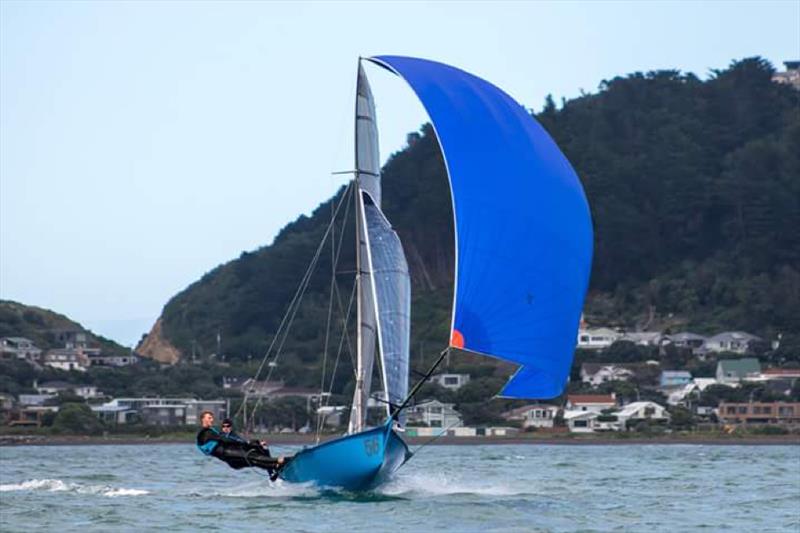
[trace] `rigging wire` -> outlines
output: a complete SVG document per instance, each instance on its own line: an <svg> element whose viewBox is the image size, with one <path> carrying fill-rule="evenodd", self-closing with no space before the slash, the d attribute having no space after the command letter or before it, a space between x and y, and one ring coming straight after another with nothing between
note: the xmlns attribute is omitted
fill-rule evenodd
<svg viewBox="0 0 800 533"><path fill-rule="evenodd" d="M331 232L335 217L343 204L350 205L345 200L349 197L348 193L352 188L352 181L347 184L341 200L335 210L333 220L329 223L318 247L308 266L306 271L291 300L275 334L261 362L253 379L253 384L257 383L278 339L283 336L273 358L273 364L277 361L299 307L299 303L307 288L312 274L315 268L328 237ZM245 396L234 417L238 417L249 400L250 391L245 390ZM251 422L254 419L256 410L264 396L260 396L258 404L252 410ZM266 380L268 381L275 366L271 365L267 374ZM247 421L245 420L245 429L247 429Z"/></svg>
<svg viewBox="0 0 800 533"><path fill-rule="evenodd" d="M349 341L349 337L347 333L347 328L355 295L356 289L354 284L348 304L347 312L343 315L342 334L340 338L336 357L331 375L327 396L323 396L320 407L327 407L330 396L332 391L337 370L345 339ZM316 441L319 442L321 432L324 421L318 410L316 434ZM351 355L351 361L352 359L352 352Z"/></svg>

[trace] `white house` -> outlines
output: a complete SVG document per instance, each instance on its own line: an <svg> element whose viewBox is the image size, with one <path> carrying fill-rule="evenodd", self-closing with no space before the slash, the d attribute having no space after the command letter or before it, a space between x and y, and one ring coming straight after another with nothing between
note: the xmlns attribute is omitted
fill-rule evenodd
<svg viewBox="0 0 800 533"><path fill-rule="evenodd" d="M669 419L669 415L664 407L654 402L646 401L632 403L615 410L607 412L569 410L564 412L564 419L570 431L577 433L588 433L600 431L622 431L626 429L628 422L642 420L665 421Z"/></svg>
<svg viewBox="0 0 800 533"><path fill-rule="evenodd" d="M41 356L42 350L34 345L33 341L22 337L4 337L0 339L0 358L19 359L24 359L30 361L37 361Z"/></svg>
<svg viewBox="0 0 800 533"><path fill-rule="evenodd" d="M599 413L604 410L611 409L616 407L616 397L614 393L607 395L577 394L579 395L572 394L567 396L566 410L571 411L589 411Z"/></svg>
<svg viewBox="0 0 800 533"><path fill-rule="evenodd" d="M624 406L615 413L623 424L623 426L629 421L645 420L664 421L669 419L669 414L665 407L651 401L640 401L638 402L633 402Z"/></svg>
<svg viewBox="0 0 800 533"><path fill-rule="evenodd" d="M434 399L420 403L409 410L408 417L408 425L412 425L415 423L422 423L430 427L445 428L463 426L461 415L454 408L454 404L448 403L447 404Z"/></svg>
<svg viewBox="0 0 800 533"><path fill-rule="evenodd" d="M587 328L578 330L577 347L584 349L603 349L610 346L621 337L621 334L609 328Z"/></svg>
<svg viewBox="0 0 800 533"><path fill-rule="evenodd" d="M470 380L470 374L462 374L444 373L436 375L431 378L431 382L435 383L445 388L452 390L456 390L467 384Z"/></svg>
<svg viewBox="0 0 800 533"><path fill-rule="evenodd" d="M735 332L724 332L708 338L704 344L705 349L712 352L731 352L740 354L744 354L750 352L753 343L763 342L763 339L745 332L733 331Z"/></svg>
<svg viewBox="0 0 800 533"><path fill-rule="evenodd" d="M540 428L552 428L559 409L558 406L545 404L532 404L510 410L502 415L504 419L511 421L521 421L523 428L535 427Z"/></svg>
<svg viewBox="0 0 800 533"><path fill-rule="evenodd" d="M701 351L706 341L708 340L707 337L690 332L680 332L680 333L669 335L668 339L671 344L679 348L689 349L694 353Z"/></svg>
<svg viewBox="0 0 800 533"><path fill-rule="evenodd" d="M49 381L39 385L34 381L34 387L40 395L54 395L71 391L75 394L85 399L92 399L102 396L98 391L97 387L93 385L77 385L61 381Z"/></svg>
<svg viewBox="0 0 800 533"><path fill-rule="evenodd" d="M660 332L625 332L619 339L619 340L632 342L638 345L645 346L658 346L668 338Z"/></svg>
<svg viewBox="0 0 800 533"><path fill-rule="evenodd" d="M592 433L596 431L619 431L621 428L621 423L616 415L610 414L603 415L602 413L594 411L564 411L564 419L570 432L579 433Z"/></svg>
<svg viewBox="0 0 800 533"><path fill-rule="evenodd" d="M695 377L687 384L679 388L674 390L669 393L667 403L670 405L684 405L686 402L686 398L690 396L693 393L699 393L705 390L709 386L719 384L715 378L701 378Z"/></svg>
<svg viewBox="0 0 800 533"><path fill-rule="evenodd" d="M609 363L582 363L580 373L582 382L596 386L609 381L626 381L635 375L634 371L621 364Z"/></svg>
<svg viewBox="0 0 800 533"><path fill-rule="evenodd" d="M40 385L34 379L33 387L40 395L54 395L72 390L73 386L72 384L62 381L51 381L45 382Z"/></svg>
<svg viewBox="0 0 800 533"><path fill-rule="evenodd" d="M99 352L87 353L91 367L92 366L111 367L121 367L133 365L139 362L139 357L133 353L121 355L106 355Z"/></svg>
<svg viewBox="0 0 800 533"><path fill-rule="evenodd" d="M49 366L53 368L69 371L73 370L76 371L85 372L90 364L88 358L84 353L82 348L62 348L58 349L49 350L44 356L43 362L45 366Z"/></svg>

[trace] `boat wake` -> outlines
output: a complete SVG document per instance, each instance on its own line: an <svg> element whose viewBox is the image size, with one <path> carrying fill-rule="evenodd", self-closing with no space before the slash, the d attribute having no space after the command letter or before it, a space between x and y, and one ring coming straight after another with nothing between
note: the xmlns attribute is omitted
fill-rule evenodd
<svg viewBox="0 0 800 533"><path fill-rule="evenodd" d="M529 487L523 488L497 483L497 479L487 480L455 478L442 473L438 474L426 473L403 473L385 485L378 488L379 492L388 496L412 497L423 496L467 495L490 496L508 496L537 495L537 492Z"/></svg>
<svg viewBox="0 0 800 533"><path fill-rule="evenodd" d="M113 487L106 485L90 485L66 482L58 479L32 479L20 483L12 484L0 484L0 492L25 491L62 492L81 494L95 494L107 497L138 496L150 494L147 490L129 488Z"/></svg>

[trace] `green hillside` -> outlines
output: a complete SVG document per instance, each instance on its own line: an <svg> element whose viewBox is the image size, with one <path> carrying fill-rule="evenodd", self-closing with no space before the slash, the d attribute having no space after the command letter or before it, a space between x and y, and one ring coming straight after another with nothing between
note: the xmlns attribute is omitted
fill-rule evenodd
<svg viewBox="0 0 800 533"><path fill-rule="evenodd" d="M595 323L709 331L741 329L770 338L778 332L800 330L800 93L770 80L774 69L764 60L750 57L715 73L707 80L676 71L637 73L603 82L598 91L556 106L550 98L537 118L559 143L584 183L593 214L595 230L595 256L586 318ZM217 333L221 333L223 354L232 360L262 357L324 232L337 196L284 228L273 243L212 270L169 301L162 314L163 336L184 353L205 356L216 351ZM430 358L447 343L453 265L452 216L444 166L431 127L409 136L407 148L392 156L383 170L384 210L403 240L413 277L412 362L419 367L422 355ZM284 348L279 376L291 383L318 386L330 281L330 266L316 270ZM336 228L346 241L339 265L339 293L345 305L352 285L344 273L353 270L352 228ZM344 386L352 374L348 361L340 366L339 385Z"/></svg>
<svg viewBox="0 0 800 533"><path fill-rule="evenodd" d="M60 331L78 331L86 333L90 345L100 347L104 353L121 355L129 353L129 349L122 346L113 341L92 333L76 322L62 315L49 310L12 301L0 300L0 337L23 337L32 340L36 346L44 350L64 346L57 341L56 334Z"/></svg>

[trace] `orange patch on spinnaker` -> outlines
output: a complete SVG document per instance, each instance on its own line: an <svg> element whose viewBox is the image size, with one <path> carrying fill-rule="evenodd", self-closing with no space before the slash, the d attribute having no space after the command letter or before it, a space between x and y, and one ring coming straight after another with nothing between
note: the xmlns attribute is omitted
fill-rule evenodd
<svg viewBox="0 0 800 533"><path fill-rule="evenodd" d="M464 348L464 338L461 332L455 329L453 329L451 336L450 345L451 347L460 348Z"/></svg>

